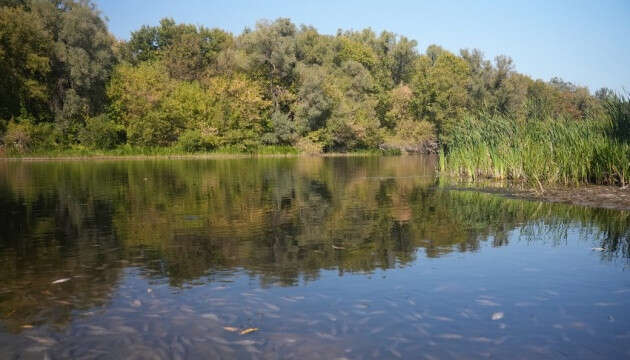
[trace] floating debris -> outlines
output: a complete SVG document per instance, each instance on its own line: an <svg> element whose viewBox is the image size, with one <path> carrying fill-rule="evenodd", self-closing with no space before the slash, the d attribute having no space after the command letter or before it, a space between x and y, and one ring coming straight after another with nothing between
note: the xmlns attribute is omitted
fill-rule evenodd
<svg viewBox="0 0 630 360"><path fill-rule="evenodd" d="M239 331L239 329L235 327L233 327L227 326L222 328L225 330L231 332L235 332Z"/></svg>
<svg viewBox="0 0 630 360"><path fill-rule="evenodd" d="M55 284L59 284L64 283L72 279L70 278L61 278L63 279L59 279L52 282L53 286Z"/></svg>
<svg viewBox="0 0 630 360"><path fill-rule="evenodd" d="M503 319L504 315L504 313L502 312L496 312L492 314L491 318L494 322L495 321Z"/></svg>
<svg viewBox="0 0 630 360"><path fill-rule="evenodd" d="M137 307L135 308L142 306L142 302L139 300L137 299L133 301L131 305L133 307Z"/></svg>
<svg viewBox="0 0 630 360"><path fill-rule="evenodd" d="M336 250L345 250L345 247L343 247L332 245L332 248Z"/></svg>
<svg viewBox="0 0 630 360"><path fill-rule="evenodd" d="M243 330L238 334L242 335L246 335L255 332L259 330L258 328L248 328Z"/></svg>

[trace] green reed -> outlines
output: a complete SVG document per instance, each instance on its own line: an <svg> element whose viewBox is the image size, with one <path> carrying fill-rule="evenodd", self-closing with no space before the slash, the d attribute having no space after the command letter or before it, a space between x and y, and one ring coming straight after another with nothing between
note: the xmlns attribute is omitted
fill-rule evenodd
<svg viewBox="0 0 630 360"><path fill-rule="evenodd" d="M611 126L615 120L610 121L589 119L579 121L569 120L517 120L501 117L478 116L465 118L451 129L440 158L440 167L443 172L473 178L492 178L524 181L541 187L545 184L582 184L589 183L617 185L624 186L630 182L630 145L623 136L618 136L617 128L626 129L622 126Z"/></svg>

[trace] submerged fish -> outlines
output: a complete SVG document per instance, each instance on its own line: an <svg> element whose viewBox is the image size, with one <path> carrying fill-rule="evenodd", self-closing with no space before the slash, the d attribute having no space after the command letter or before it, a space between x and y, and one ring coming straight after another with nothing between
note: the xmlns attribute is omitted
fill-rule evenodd
<svg viewBox="0 0 630 360"><path fill-rule="evenodd" d="M63 279L59 279L52 282L51 284L60 284L68 281L72 279L70 278L61 278Z"/></svg>

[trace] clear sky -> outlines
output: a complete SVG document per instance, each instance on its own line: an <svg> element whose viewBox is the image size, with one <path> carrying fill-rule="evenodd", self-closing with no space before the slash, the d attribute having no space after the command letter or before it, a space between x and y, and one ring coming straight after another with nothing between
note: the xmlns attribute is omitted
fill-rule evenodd
<svg viewBox="0 0 630 360"><path fill-rule="evenodd" d="M388 30L417 40L421 52L432 42L457 53L461 48L480 48L488 59L500 54L511 55L518 71L545 80L558 76L568 81L587 86L593 91L604 86L617 90L630 90L630 0L576 0L484 1L344 0L294 1L214 0L94 0L109 21L110 32L122 39L128 39L132 31L145 24L156 25L162 17L172 17L175 21L221 28L238 35L245 27L253 28L257 20L289 17L295 23L315 26L322 34L334 34L338 28L359 30L368 27L378 32Z"/></svg>

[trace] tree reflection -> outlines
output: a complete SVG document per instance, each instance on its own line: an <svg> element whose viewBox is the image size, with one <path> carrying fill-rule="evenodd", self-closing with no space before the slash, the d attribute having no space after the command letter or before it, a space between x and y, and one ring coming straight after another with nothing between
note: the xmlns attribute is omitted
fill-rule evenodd
<svg viewBox="0 0 630 360"><path fill-rule="evenodd" d="M455 252L479 251L484 241L495 247L507 245L515 228L526 239L546 238L562 245L569 227L578 227L605 248L603 258L629 257L629 212L585 208L504 198L484 193L443 189L435 176L432 158L412 157L357 157L327 158L299 158L212 160L163 160L76 162L0 162L0 254L2 270L0 274L0 315L7 327L16 331L24 324L44 322L62 326L70 319L73 311L107 303L125 267L138 267L145 276L166 279L173 287L194 281L211 281L227 271L241 270L259 279L262 285L293 285L317 279L322 269L335 269L341 274L404 266L416 260L419 248L430 258ZM68 282L53 286L52 282L61 278L72 278Z"/></svg>

